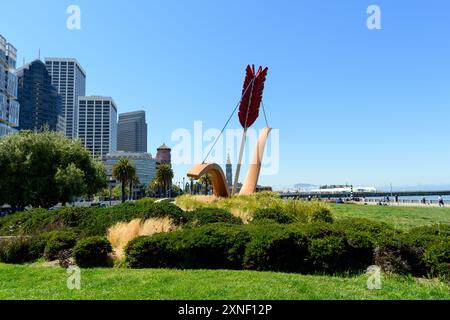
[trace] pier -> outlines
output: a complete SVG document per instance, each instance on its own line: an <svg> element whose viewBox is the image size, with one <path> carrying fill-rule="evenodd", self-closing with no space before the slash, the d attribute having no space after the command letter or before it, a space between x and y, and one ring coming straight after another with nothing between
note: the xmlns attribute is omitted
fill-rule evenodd
<svg viewBox="0 0 450 320"><path fill-rule="evenodd" d="M397 196L399 197L427 197L440 195L441 196L446 196L450 195L450 190L446 190L444 191L410 191L388 192L354 192L332 193L322 192L324 193L316 192L284 192L280 192L280 197L284 199L306 199L310 197L320 198L325 199L331 199L348 198L352 196L355 198L384 198L388 197L392 198Z"/></svg>

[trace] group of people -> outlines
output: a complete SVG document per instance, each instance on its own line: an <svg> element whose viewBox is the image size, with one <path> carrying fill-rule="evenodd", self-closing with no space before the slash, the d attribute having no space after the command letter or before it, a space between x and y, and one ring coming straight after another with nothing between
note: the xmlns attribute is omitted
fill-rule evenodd
<svg viewBox="0 0 450 320"><path fill-rule="evenodd" d="M378 205L388 205L390 202L391 204L391 197L388 196L378 201ZM439 207L445 207L445 202L442 196L439 195L438 197L438 201ZM420 202L425 205L435 203L435 202L430 200L429 202L426 198L427 197L423 197ZM397 195L393 198L395 198L395 203L398 203L399 201L399 196ZM362 200L365 204L366 203L366 199L364 198L362 198Z"/></svg>
<svg viewBox="0 0 450 320"><path fill-rule="evenodd" d="M445 203L443 198L442 196L438 196L438 201L439 207L445 207ZM422 204L427 204L427 199L424 196L421 201ZM428 201L428 204L431 204L431 200L429 203Z"/></svg>

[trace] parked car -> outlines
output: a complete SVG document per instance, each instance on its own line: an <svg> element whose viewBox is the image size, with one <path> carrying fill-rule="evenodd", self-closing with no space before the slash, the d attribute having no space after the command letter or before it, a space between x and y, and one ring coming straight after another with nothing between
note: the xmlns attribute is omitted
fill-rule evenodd
<svg viewBox="0 0 450 320"><path fill-rule="evenodd" d="M12 212L11 208L0 208L0 216L5 216L11 214Z"/></svg>

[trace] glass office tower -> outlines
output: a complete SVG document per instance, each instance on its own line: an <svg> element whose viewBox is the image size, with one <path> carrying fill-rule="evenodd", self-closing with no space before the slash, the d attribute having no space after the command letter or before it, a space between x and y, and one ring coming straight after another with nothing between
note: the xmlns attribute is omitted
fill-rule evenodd
<svg viewBox="0 0 450 320"><path fill-rule="evenodd" d="M117 146L118 150L123 151L132 152L143 153L147 152L147 129L146 116L145 111L137 111L133 112L125 113L119 115L118 128L118 137Z"/></svg>
<svg viewBox="0 0 450 320"><path fill-rule="evenodd" d="M51 78L44 63L40 60L36 60L23 66L17 70L16 74L18 78L18 101L21 105L19 127L22 130L40 130L47 126L50 131L58 131L58 120L62 113L61 97L51 83Z"/></svg>

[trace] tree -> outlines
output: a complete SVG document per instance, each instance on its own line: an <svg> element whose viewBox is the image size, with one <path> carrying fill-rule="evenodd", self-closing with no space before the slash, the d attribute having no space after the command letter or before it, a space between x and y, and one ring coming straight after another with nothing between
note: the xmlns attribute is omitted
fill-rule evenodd
<svg viewBox="0 0 450 320"><path fill-rule="evenodd" d="M176 197L180 196L184 193L182 189L179 187L175 185L174 184L171 188L171 195L172 197Z"/></svg>
<svg viewBox="0 0 450 320"><path fill-rule="evenodd" d="M156 183L163 186L164 194L166 198L167 196L167 191L169 186L171 186L174 175L173 171L170 165L166 164L160 164L158 168L156 173L155 178Z"/></svg>
<svg viewBox="0 0 450 320"><path fill-rule="evenodd" d="M211 186L211 179L209 175L208 174L204 174L206 175L201 176L199 180L198 179L199 183L206 185L205 186L205 195L208 195L208 189L210 184Z"/></svg>
<svg viewBox="0 0 450 320"><path fill-rule="evenodd" d="M128 182L132 181L132 180L136 175L136 168L134 165L128 158L123 157L118 160L118 161L113 167L113 172L112 172L114 177L121 182L122 186L122 203L125 203L126 199L126 195L125 190ZM131 189L130 187L130 192L132 192Z"/></svg>
<svg viewBox="0 0 450 320"><path fill-rule="evenodd" d="M86 186L84 183L84 172L80 169L76 167L72 162L65 168L58 168L55 177L55 181L58 186L58 191L60 196L60 200L65 207L66 203L71 201L73 195L78 195L86 193Z"/></svg>
<svg viewBox="0 0 450 320"><path fill-rule="evenodd" d="M79 141L67 139L62 133L51 132L45 129L41 132L31 131L22 131L13 135L5 136L0 138L0 170L1 174L0 185L0 205L9 204L14 212L22 210L27 206L49 208L60 202L66 202L74 197L85 195L91 196L107 185L105 172L102 164L94 160L89 152L83 147Z"/></svg>
<svg viewBox="0 0 450 320"><path fill-rule="evenodd" d="M140 181L138 177L135 172L133 177L129 180L129 200L133 200L134 197L133 196L134 187L136 187L140 185Z"/></svg>
<svg viewBox="0 0 450 320"><path fill-rule="evenodd" d="M157 179L156 175L155 175L147 188L147 194L151 197L159 197L161 192L162 185Z"/></svg>

